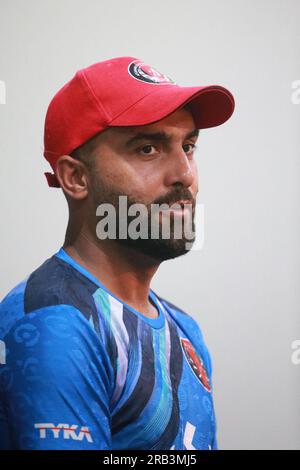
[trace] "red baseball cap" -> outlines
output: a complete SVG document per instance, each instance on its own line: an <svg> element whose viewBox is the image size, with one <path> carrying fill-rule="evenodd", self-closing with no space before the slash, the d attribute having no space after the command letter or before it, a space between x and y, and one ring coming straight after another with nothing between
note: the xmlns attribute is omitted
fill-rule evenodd
<svg viewBox="0 0 300 470"><path fill-rule="evenodd" d="M181 86L165 75L139 59L132 57L119 57L103 61L82 69L56 93L50 103L46 114L44 136L44 154L55 173L45 173L49 187L59 187L59 183L55 175L56 162L60 156L69 154L94 136L109 127L118 126L139 126L153 123L162 119L189 102L195 124L198 129L208 128L220 125L229 119L233 112L235 104L233 95L224 87L217 85L191 87Z"/></svg>

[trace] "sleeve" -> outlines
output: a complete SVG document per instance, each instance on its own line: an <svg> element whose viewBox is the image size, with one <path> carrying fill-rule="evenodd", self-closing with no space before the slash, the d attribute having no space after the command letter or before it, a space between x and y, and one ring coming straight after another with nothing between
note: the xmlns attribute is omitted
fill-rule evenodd
<svg viewBox="0 0 300 470"><path fill-rule="evenodd" d="M211 450L219 450L218 447L217 439L216 430L215 432L212 444Z"/></svg>
<svg viewBox="0 0 300 470"><path fill-rule="evenodd" d="M217 424L216 417L215 413L214 400L212 400L212 419L214 427L214 433L211 446L211 450L218 450L217 433ZM213 391L212 376L212 369L213 369L212 365L212 361L210 353L206 346L205 345L207 360L208 368L208 372L210 383Z"/></svg>
<svg viewBox="0 0 300 470"><path fill-rule="evenodd" d="M195 340L201 350L203 354L204 361L211 387L212 393L213 395L213 383L212 379L213 371L213 365L211 355L207 347L200 327L196 321L195 324L195 330L198 334L198 339ZM212 440L210 446L211 450L218 450L217 433L217 423L215 411L214 400L211 396L211 412L213 432Z"/></svg>
<svg viewBox="0 0 300 470"><path fill-rule="evenodd" d="M16 323L4 339L6 350L6 363L0 366L1 401L2 415L0 422L2 429L2 448L46 450L85 449L98 450L111 449L110 413L109 404L113 386L113 370L106 350L100 338L83 314L75 308L67 305L61 305L41 309L28 314Z"/></svg>

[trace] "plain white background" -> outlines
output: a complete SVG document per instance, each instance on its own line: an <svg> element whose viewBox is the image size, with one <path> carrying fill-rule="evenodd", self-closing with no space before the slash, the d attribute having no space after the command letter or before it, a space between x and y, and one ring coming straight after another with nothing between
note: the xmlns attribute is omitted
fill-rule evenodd
<svg viewBox="0 0 300 470"><path fill-rule="evenodd" d="M213 359L213 375L219 446L224 449L300 449L300 366L291 362L291 342L300 338L299 309L300 305L299 194L300 159L299 150L300 104L292 104L292 83L300 78L300 4L298 0L210 0L188 0L181 2L154 0L97 1L93 0L0 0L0 78L6 85L6 104L0 104L1 200L1 297L58 249L62 245L67 219L67 206L60 190L48 188L43 172L50 170L43 156L43 122L48 103L56 91L80 68L105 59L125 55L141 58L182 85L220 84L228 87L236 98L236 110L229 122L218 128L202 131L197 152L200 186L198 202L205 205L204 247L179 259L163 263L151 286L156 292L185 310L199 322Z"/></svg>

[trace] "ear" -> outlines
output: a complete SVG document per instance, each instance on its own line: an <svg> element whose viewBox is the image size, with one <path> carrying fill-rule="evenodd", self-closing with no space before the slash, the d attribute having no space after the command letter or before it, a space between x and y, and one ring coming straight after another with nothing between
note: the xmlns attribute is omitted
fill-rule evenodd
<svg viewBox="0 0 300 470"><path fill-rule="evenodd" d="M81 162L72 157L68 155L63 155L57 160L56 165L56 171L55 173L58 180L62 189L73 199L80 200L85 199L88 195L88 183L87 170L83 162Z"/></svg>

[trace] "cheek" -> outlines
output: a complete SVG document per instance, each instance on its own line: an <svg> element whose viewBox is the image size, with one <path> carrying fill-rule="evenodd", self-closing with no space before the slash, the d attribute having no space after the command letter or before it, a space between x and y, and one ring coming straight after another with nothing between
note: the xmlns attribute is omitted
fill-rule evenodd
<svg viewBox="0 0 300 470"><path fill-rule="evenodd" d="M126 186L127 176L126 168L124 168L124 162L120 161L114 154L107 153L102 153L97 160L94 167L95 175L99 183L103 183L106 187L117 188Z"/></svg>
<svg viewBox="0 0 300 470"><path fill-rule="evenodd" d="M120 158L116 158L113 154L109 157L100 159L96 162L95 169L95 174L98 184L103 184L104 186L122 194L132 196L139 201L145 201L152 200L152 196L156 194L159 186L159 180L157 177L157 173L150 169L150 165L146 169L147 165L134 167L127 161Z"/></svg>
<svg viewBox="0 0 300 470"><path fill-rule="evenodd" d="M129 176L130 184L130 188L131 194L135 196L137 200L143 201L147 204L151 202L162 195L165 191L164 182L164 172L156 164L152 165L147 162L143 168L139 168L134 170Z"/></svg>
<svg viewBox="0 0 300 470"><path fill-rule="evenodd" d="M199 177L198 171L197 162L194 160L191 168L193 173L194 179L193 178L192 190L196 192L198 191Z"/></svg>

